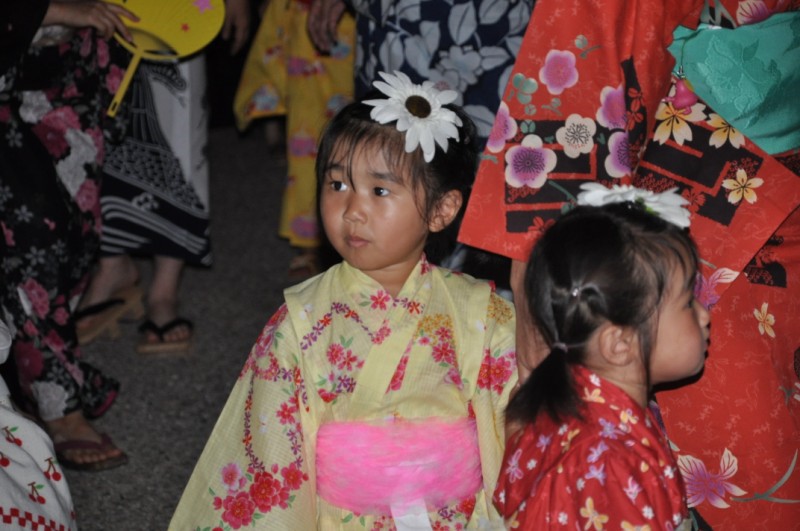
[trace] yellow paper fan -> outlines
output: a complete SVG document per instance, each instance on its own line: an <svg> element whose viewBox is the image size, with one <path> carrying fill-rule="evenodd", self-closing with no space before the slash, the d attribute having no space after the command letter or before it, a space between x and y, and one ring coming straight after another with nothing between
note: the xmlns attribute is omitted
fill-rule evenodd
<svg viewBox="0 0 800 531"><path fill-rule="evenodd" d="M123 17L122 19L130 29L133 37L133 43L128 42L117 33L116 38L133 54L132 58L108 111L109 116L115 115L132 79L133 74L142 58L153 60L174 60L198 52L212 41L220 30L224 21L225 6L223 0L105 0L124 7L139 17L139 21L135 22Z"/></svg>

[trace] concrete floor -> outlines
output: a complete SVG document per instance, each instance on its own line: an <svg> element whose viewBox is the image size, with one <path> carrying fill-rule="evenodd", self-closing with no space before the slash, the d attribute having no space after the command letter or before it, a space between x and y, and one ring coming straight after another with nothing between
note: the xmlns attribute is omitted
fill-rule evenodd
<svg viewBox="0 0 800 531"><path fill-rule="evenodd" d="M112 409L95 424L129 454L130 462L124 467L102 473L66 472L81 529L87 531L165 530L196 461L253 342L268 319L282 301L286 267L292 252L286 242L277 237L280 199L286 171L285 160L270 160L261 128L256 127L243 137L233 128L225 127L211 130L210 145L213 267L206 269L187 269L182 285L181 314L195 322L194 349L187 358L144 358L133 351L137 341L136 322L124 325L119 340L101 339L85 348L85 359L121 381L121 394ZM150 261L139 261L144 283L149 275Z"/></svg>

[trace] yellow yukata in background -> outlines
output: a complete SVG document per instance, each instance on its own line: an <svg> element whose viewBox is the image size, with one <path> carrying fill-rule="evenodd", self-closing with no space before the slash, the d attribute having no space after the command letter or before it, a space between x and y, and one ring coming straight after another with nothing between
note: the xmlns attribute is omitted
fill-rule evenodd
<svg viewBox="0 0 800 531"><path fill-rule="evenodd" d="M344 262L285 292L286 302L267 324L253 349L187 485L169 529L252 528L275 530L395 529L392 516L361 514L329 504L318 495L317 445L319 429L352 421L370 421L391 425L435 423L439 421L468 421L476 426L479 482L476 493L442 507L426 507L433 530L502 529L504 524L490 501L499 473L504 447L503 413L511 390L516 383L513 307L494 293L488 283L432 266L423 257L395 299L368 276ZM369 477L362 454L357 451L337 463ZM337 453L357 445L358 431L341 439ZM434 441L444 452L457 451L461 441L449 439Z"/></svg>
<svg viewBox="0 0 800 531"><path fill-rule="evenodd" d="M279 232L293 247L316 248L319 242L316 208L316 180L314 169L318 139L325 124L339 109L352 100L354 88L353 68L355 32L354 21L351 15L345 13L338 27L338 42L329 55L320 55L311 42L306 29L309 5L307 1L274 0L269 3L248 55L234 101L234 112L239 130L244 130L254 119L286 115L288 177L283 199Z"/></svg>

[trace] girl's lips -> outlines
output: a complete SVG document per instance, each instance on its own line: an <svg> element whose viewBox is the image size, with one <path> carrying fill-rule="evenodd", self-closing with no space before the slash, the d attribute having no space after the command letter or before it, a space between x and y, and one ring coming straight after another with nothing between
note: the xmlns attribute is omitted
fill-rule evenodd
<svg viewBox="0 0 800 531"><path fill-rule="evenodd" d="M364 239L357 236L347 236L345 239L348 245L352 247L360 247L365 245L369 242Z"/></svg>

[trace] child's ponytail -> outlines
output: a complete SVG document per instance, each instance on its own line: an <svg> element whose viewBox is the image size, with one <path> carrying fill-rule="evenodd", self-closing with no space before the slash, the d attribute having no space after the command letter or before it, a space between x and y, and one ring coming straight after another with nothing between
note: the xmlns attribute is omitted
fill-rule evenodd
<svg viewBox="0 0 800 531"><path fill-rule="evenodd" d="M693 278L697 270L696 250L686 231L648 212L634 203L618 203L600 207L577 207L565 215L542 236L535 246L528 264L525 280L525 292L533 324L551 350L508 405L507 416L510 421L531 422L543 411L557 422L565 416L579 415L580 397L573 384L569 365L583 363L587 343L594 332L606 322L635 329L645 358L649 358L654 332L653 319L666 289L672 264L681 264L689 278Z"/></svg>

